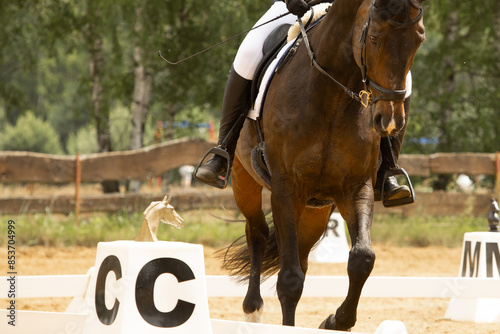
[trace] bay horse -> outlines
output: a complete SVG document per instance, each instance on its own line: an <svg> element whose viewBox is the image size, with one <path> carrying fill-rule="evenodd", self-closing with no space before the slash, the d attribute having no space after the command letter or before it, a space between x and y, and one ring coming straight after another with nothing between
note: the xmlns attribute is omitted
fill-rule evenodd
<svg viewBox="0 0 500 334"><path fill-rule="evenodd" d="M335 0L324 19L313 29L307 33L314 59L324 72L311 65L311 57L304 42L299 46L294 56L272 80L269 87L260 123L265 139L271 183L271 207L274 226L269 228L262 210L262 191L266 185L252 167L251 151L259 143L252 119L246 119L238 141L232 173L232 187L238 208L246 219L246 243L242 247L230 246L223 265L235 275L245 275L248 279L248 290L243 302L243 310L251 321L259 321L264 306L260 291L261 276L267 276L278 271L277 294L281 305L283 325L294 326L296 308L302 293L310 250L324 232L332 209L336 206L346 222L351 240L351 247L347 266L349 287L346 298L334 314L329 315L319 327L327 329L348 330L355 325L357 308L362 288L374 266L375 254L371 246L370 234L374 203L374 186L376 179L381 137L397 135L406 125L404 100L405 80L416 52L424 39L425 30L422 19L422 0ZM362 92L352 96L345 91Z"/></svg>

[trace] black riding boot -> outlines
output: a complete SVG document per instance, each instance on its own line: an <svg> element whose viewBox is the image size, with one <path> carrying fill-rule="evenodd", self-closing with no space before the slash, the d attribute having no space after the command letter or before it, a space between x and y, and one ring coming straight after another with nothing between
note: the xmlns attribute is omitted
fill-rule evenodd
<svg viewBox="0 0 500 334"><path fill-rule="evenodd" d="M406 129L410 107L410 101L411 97L409 97L404 101L405 115L405 125L397 135L389 137L392 148L392 153L389 145L385 145L383 139L381 142L380 152L382 161L377 174L377 180L374 191L375 196L375 201L382 201L382 184L386 171L392 167L391 164L390 154L393 154L395 162L398 160L402 145ZM385 182L384 187L384 196L386 199L393 200L409 197L412 195L409 187L405 185L399 185L395 176L389 176Z"/></svg>
<svg viewBox="0 0 500 334"><path fill-rule="evenodd" d="M252 81L239 76L232 66L226 84L223 100L219 136L217 145L228 152L230 157L229 162L223 156L215 154L204 164L198 167L195 178L206 184L218 187L218 180L226 174L227 168L231 166L234 156L237 141L243 122L237 122L242 114L246 114L250 105L251 85ZM229 134L228 140L224 141Z"/></svg>

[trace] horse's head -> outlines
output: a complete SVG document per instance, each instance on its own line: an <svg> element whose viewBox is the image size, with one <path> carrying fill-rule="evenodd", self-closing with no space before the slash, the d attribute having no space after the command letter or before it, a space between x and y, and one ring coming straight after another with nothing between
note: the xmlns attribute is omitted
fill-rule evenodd
<svg viewBox="0 0 500 334"><path fill-rule="evenodd" d="M425 30L422 18L422 0L365 0L358 11L352 40L354 56L358 65L361 69L366 89L361 95L365 105L370 107L373 125L373 129L381 136L394 135L405 126L405 112L403 103L406 91L406 77L412 64L415 53L425 38Z"/></svg>

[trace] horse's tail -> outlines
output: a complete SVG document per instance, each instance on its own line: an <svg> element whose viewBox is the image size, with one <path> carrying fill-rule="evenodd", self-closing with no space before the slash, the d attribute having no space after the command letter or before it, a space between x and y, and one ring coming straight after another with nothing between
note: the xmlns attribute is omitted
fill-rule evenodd
<svg viewBox="0 0 500 334"><path fill-rule="evenodd" d="M249 252L245 236L239 238L226 248L221 250L224 253L220 256L223 258L223 263L222 267L230 272L230 275L235 277L240 281L248 280L251 268ZM280 267L279 254L274 225L270 221L270 230L266 250L263 259L261 274L262 280L263 281L278 271Z"/></svg>

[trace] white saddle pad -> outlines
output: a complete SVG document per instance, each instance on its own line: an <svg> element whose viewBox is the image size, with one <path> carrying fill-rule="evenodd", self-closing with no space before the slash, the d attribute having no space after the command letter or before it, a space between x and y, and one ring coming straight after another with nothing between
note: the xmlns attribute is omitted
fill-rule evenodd
<svg viewBox="0 0 500 334"><path fill-rule="evenodd" d="M270 80L275 72L278 63L286 52L288 51L295 41L293 40L285 45L280 51L277 56L272 62L267 69L263 77L260 85L258 94L254 104L254 108L249 111L247 117L251 119L256 120L260 115L261 110L265 94L267 92L267 88L270 82Z"/></svg>

